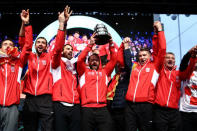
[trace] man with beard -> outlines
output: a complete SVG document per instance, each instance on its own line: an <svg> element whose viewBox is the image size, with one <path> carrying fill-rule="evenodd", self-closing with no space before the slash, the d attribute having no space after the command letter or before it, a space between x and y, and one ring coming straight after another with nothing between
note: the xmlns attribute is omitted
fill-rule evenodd
<svg viewBox="0 0 197 131"><path fill-rule="evenodd" d="M54 116L55 130L58 131L80 131L80 107L79 102L80 104L79 95L77 89L77 80L75 67L75 63L77 59L78 58L73 58L73 47L67 43L64 47L64 43L65 37L58 37L56 40L54 51L54 54L52 59L53 77L54 84L52 94L54 112ZM62 21L66 24L72 12L72 10L70 13L70 8L68 7L67 9L61 17ZM64 30L66 30L66 26L65 25ZM62 36L65 36L65 34L62 34ZM62 32L63 33L67 31ZM63 52L62 50L63 47Z"/></svg>
<svg viewBox="0 0 197 131"><path fill-rule="evenodd" d="M45 130L49 131L53 130L53 118L52 97L52 86L53 84L51 70L52 70L51 65L51 61L53 53L54 52L46 52L47 50L47 41L44 37L40 37L36 39L35 45L36 53L32 53L29 55L28 62L28 71L24 82L25 84L23 91L26 95L26 98L24 104L23 115L24 129L30 131L37 131L39 124L40 122L41 130ZM57 39L65 38L64 37L64 28L65 24L63 20L62 22L63 13L59 13L59 29L57 35ZM65 7L64 12L66 12L67 11L69 7ZM58 40L57 41L58 44Z"/></svg>
<svg viewBox="0 0 197 131"><path fill-rule="evenodd" d="M117 56L112 40L110 40L109 45L111 58L110 60L104 68L99 67L101 63L100 62L100 57L96 54L93 53L88 59L88 64L89 68L87 68L85 62L84 62L89 51L91 51L93 46L95 42L95 34L93 34L90 39L90 43L82 52L79 56L77 63L77 70L80 77L80 91L82 111L82 119L81 123L83 131L94 131L96 127L99 131L110 131L112 122L111 118L106 106L107 104L107 93L108 77L111 73L113 70L116 63L116 58Z"/></svg>

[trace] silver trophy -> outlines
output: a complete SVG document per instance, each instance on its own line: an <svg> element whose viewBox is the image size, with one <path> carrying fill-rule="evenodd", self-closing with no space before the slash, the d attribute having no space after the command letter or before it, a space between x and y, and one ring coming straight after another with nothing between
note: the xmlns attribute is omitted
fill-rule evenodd
<svg viewBox="0 0 197 131"><path fill-rule="evenodd" d="M94 31L96 34L95 38L96 38L95 44L99 45L103 45L108 43L111 38L111 36L110 36L106 27L104 24L97 24L94 29Z"/></svg>

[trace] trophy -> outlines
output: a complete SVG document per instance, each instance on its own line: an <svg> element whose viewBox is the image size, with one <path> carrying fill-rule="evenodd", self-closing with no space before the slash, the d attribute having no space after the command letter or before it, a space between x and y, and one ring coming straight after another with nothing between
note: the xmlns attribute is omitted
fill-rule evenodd
<svg viewBox="0 0 197 131"><path fill-rule="evenodd" d="M95 39L96 38L95 44L99 45L103 45L108 43L111 38L111 36L110 36L106 27L104 24L97 24L94 29L94 33L95 31L96 33Z"/></svg>

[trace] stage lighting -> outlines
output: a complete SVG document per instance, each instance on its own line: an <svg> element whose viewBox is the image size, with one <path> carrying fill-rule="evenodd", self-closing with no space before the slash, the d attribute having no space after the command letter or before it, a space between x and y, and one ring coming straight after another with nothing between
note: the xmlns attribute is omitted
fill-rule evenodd
<svg viewBox="0 0 197 131"><path fill-rule="evenodd" d="M186 17L189 17L191 15L189 14L185 14Z"/></svg>
<svg viewBox="0 0 197 131"><path fill-rule="evenodd" d="M171 17L172 20L176 20L177 18L177 14L173 14Z"/></svg>

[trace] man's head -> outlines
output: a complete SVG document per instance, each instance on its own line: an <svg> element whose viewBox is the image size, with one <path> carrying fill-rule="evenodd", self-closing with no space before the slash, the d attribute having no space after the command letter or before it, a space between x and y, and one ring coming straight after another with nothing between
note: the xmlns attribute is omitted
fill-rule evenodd
<svg viewBox="0 0 197 131"><path fill-rule="evenodd" d="M41 37L37 38L37 39L35 43L35 48L38 55L43 54L41 53L46 52L47 48L47 41L44 37Z"/></svg>
<svg viewBox="0 0 197 131"><path fill-rule="evenodd" d="M7 54L7 52L9 48L13 48L15 46L12 40L10 39L6 39L2 41L0 47L0 49L2 52Z"/></svg>
<svg viewBox="0 0 197 131"><path fill-rule="evenodd" d="M142 65L143 65L151 58L151 54L148 48L141 48L138 55L139 59L139 63Z"/></svg>
<svg viewBox="0 0 197 131"><path fill-rule="evenodd" d="M87 35L83 35L82 38L83 41L87 41L88 39Z"/></svg>
<svg viewBox="0 0 197 131"><path fill-rule="evenodd" d="M63 47L63 49L62 56L70 60L71 59L73 58L73 47L71 45L67 44Z"/></svg>
<svg viewBox="0 0 197 131"><path fill-rule="evenodd" d="M78 31L77 30L74 34L75 39L76 38L79 38L80 35Z"/></svg>
<svg viewBox="0 0 197 131"><path fill-rule="evenodd" d="M175 57L174 53L170 52L167 52L165 57L164 62L165 67L169 69L170 70L172 70L174 68L175 62Z"/></svg>
<svg viewBox="0 0 197 131"><path fill-rule="evenodd" d="M75 39L74 38L73 35L69 35L68 37L68 41L71 42Z"/></svg>
<svg viewBox="0 0 197 131"><path fill-rule="evenodd" d="M88 58L88 62L90 69L94 70L98 70L99 68L100 63L100 59L98 54L93 54Z"/></svg>

